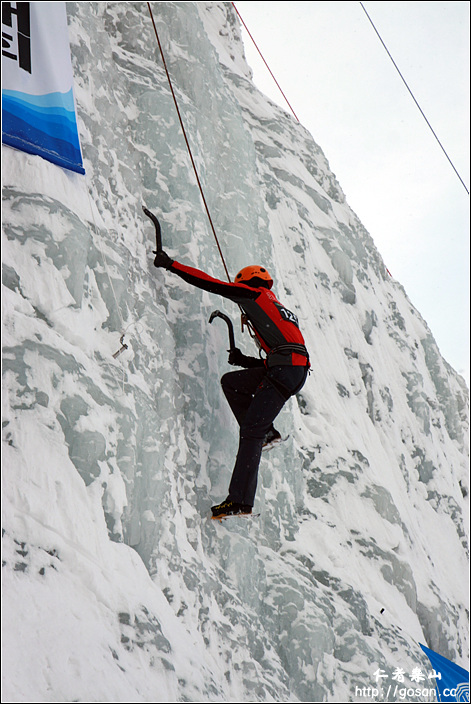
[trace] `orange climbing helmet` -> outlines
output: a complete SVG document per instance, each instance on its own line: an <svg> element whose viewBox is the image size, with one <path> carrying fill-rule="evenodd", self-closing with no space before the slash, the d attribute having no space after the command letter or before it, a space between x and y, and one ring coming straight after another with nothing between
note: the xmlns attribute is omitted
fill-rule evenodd
<svg viewBox="0 0 471 704"><path fill-rule="evenodd" d="M273 280L267 270L263 267L256 265L244 267L234 278L235 283L243 283L249 285L253 279L259 279L263 282L265 282L269 289L273 286Z"/></svg>

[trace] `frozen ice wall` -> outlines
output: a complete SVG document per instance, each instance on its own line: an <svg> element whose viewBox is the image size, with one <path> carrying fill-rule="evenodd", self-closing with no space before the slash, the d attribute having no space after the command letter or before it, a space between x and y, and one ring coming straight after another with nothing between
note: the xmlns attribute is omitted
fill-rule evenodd
<svg viewBox="0 0 471 704"><path fill-rule="evenodd" d="M14 701L365 701L358 689L376 685L374 673L402 668L407 676L419 666L432 686L419 641L467 668L467 388L442 357L430 331L399 283L390 277L373 242L347 203L322 151L303 127L254 89L232 3L152 3L156 24L215 228L232 275L247 263L263 262L274 276L277 296L298 315L311 354L312 372L299 398L290 400L277 423L288 441L262 458L256 507L260 518L218 525L208 520L209 507L225 497L237 444L237 429L220 391L219 378L227 369L227 330L222 322L207 323L216 307L232 316L242 351L254 354L253 342L239 333L236 308L153 267L154 229L141 211L144 203L161 219L168 254L224 280L225 274L195 180L158 49L146 3L67 3L78 115L87 176L68 173L36 157L3 147L4 229L3 251L3 477L4 699ZM384 685L376 700L398 700Z"/></svg>

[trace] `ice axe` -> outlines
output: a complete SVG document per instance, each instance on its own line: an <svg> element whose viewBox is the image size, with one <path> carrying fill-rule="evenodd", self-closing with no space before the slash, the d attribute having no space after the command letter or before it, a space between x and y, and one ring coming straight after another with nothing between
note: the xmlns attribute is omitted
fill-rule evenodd
<svg viewBox="0 0 471 704"><path fill-rule="evenodd" d="M156 237L156 242L157 250L153 252L156 254L159 252L163 251L161 233L161 227L159 222L156 216L144 206L142 208L145 215L150 218L153 223L155 227Z"/></svg>
<svg viewBox="0 0 471 704"><path fill-rule="evenodd" d="M229 352L230 352L236 349L234 334L233 326L231 321L229 317L223 313L217 310L210 315L209 323L212 323L215 318L218 317L222 318L226 323L228 327L230 346Z"/></svg>

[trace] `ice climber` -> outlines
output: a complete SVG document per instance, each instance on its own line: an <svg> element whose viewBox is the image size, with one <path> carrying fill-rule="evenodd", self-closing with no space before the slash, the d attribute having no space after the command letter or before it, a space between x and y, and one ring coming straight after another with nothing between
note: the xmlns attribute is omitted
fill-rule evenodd
<svg viewBox="0 0 471 704"><path fill-rule="evenodd" d="M238 304L254 333L257 344L266 355L265 359L247 357L237 348L230 352L229 363L244 369L227 373L221 379L222 389L240 427L239 446L227 497L221 504L212 507L212 519L221 519L227 516L251 513L256 491L258 470L263 446L268 445L281 438L272 423L289 398L301 390L308 374L309 358L296 316L282 305L271 290L274 282L267 270L260 266L247 266L237 274L233 283L218 280L197 269L182 264L172 259L163 251L157 251L154 265L171 271L193 286L224 297Z"/></svg>

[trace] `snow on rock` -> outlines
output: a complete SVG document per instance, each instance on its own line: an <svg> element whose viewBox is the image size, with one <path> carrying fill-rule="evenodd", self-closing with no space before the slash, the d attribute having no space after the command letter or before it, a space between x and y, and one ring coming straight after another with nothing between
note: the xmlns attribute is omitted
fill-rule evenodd
<svg viewBox="0 0 471 704"><path fill-rule="evenodd" d="M302 392L288 403L276 424L288 440L262 457L256 507L260 518L216 524L208 520L209 506L225 497L237 444L237 430L218 384L228 367L225 325L207 325L211 312L219 307L237 322L237 309L153 266L154 231L141 209L144 204L159 215L168 254L220 278L225 276L183 140L146 3L71 3L67 3L78 115L86 176L70 173L36 157L3 146L3 644L3 696L5 701L365 701L358 689L374 685L377 669L390 676L397 666L410 675L414 668L431 669L417 644L421 642L467 668L468 388L442 357L428 327L398 282L390 277L371 237L350 209L322 151L305 128L254 88L232 3L152 3L154 15L213 221L232 275L247 263L264 262L274 277L277 296L298 315L311 356L312 372ZM236 326L239 347L253 355L251 340L242 338ZM384 687L376 701L391 700Z"/></svg>

